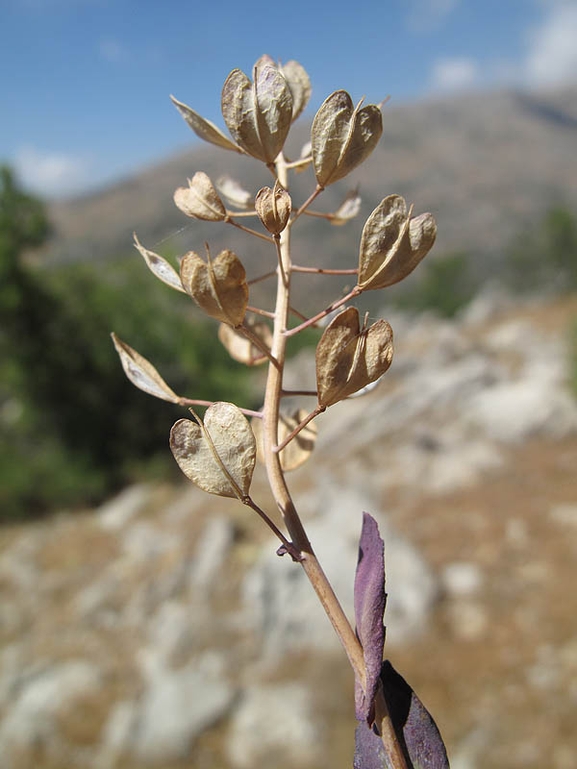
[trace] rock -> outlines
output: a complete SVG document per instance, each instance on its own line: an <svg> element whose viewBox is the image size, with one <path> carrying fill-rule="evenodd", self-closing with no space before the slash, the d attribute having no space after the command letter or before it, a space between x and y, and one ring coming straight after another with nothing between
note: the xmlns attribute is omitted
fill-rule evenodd
<svg viewBox="0 0 577 769"><path fill-rule="evenodd" d="M235 697L235 688L224 679L222 659L216 653L208 652L192 663L179 669L169 669L157 659L154 665L145 665L147 679L136 724L131 750L140 761L149 763L176 761L187 757L196 738L205 730L224 717L230 708Z"/></svg>
<svg viewBox="0 0 577 769"><path fill-rule="evenodd" d="M132 701L122 701L115 704L108 716L101 739L101 744L95 764L95 769L116 769L119 759L129 753L137 722L138 710L137 704Z"/></svg>
<svg viewBox="0 0 577 769"><path fill-rule="evenodd" d="M319 732L319 726L315 721L315 714L310 693L303 685L291 683L286 684L255 686L246 691L236 708L228 734L227 751L230 764L237 769L251 769L255 767L274 767L281 756L283 765L303 767L318 767L322 758L320 751L322 736Z"/></svg>
<svg viewBox="0 0 577 769"><path fill-rule="evenodd" d="M5 759L14 752L22 756L31 751L30 756L40 745L49 750L57 740L56 718L59 713L72 706L76 700L94 692L103 684L100 670L89 662L78 660L71 661L49 667L27 676L23 674L14 693L14 699L0 727L0 753Z"/></svg>
<svg viewBox="0 0 577 769"><path fill-rule="evenodd" d="M481 569L475 564L471 562L453 562L446 565L443 570L441 577L441 583L443 588L450 597L465 597L474 595L479 592L483 584L484 578Z"/></svg>
<svg viewBox="0 0 577 769"><path fill-rule="evenodd" d="M107 530L116 531L124 527L128 522L132 520L148 501L150 493L150 487L145 484L137 484L126 489L100 507L96 512L101 526Z"/></svg>
<svg viewBox="0 0 577 769"><path fill-rule="evenodd" d="M209 519L196 545L190 572L190 586L193 592L208 598L211 586L221 569L225 559L229 553L233 543L234 531L232 523L226 518L222 516Z"/></svg>

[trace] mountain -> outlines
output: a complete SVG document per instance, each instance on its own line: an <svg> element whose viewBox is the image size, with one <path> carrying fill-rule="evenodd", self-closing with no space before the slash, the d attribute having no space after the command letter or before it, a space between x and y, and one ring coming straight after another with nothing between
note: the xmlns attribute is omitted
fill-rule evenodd
<svg viewBox="0 0 577 769"><path fill-rule="evenodd" d="M362 216L346 227L326 227L324 222L307 217L293 240L298 261L305 264L354 266L363 219L385 195L395 192L405 196L417 213L429 210L438 218L439 232L436 255L461 249L481 258L497 256L512 237L554 205L577 209L577 84L553 90L485 92L397 106L384 105L384 136L368 163L323 195L317 210L331 210L351 187L359 183L363 200ZM226 225L191 222L172 204L173 191L200 169L215 179L225 173L238 179L248 189L256 191L271 179L259 162L197 142L191 133L192 147L104 190L76 199L52 203L49 210L57 232L47 255L54 260L94 259L129 252L134 230L147 248L161 250L169 244L175 251L200 250L208 239L213 254L226 245L239 252L249 272L261 266L267 246L255 241L256 246ZM314 186L311 171L298 175L291 190L295 202L302 201ZM308 138L308 125L298 123L289 142L289 154L296 156Z"/></svg>

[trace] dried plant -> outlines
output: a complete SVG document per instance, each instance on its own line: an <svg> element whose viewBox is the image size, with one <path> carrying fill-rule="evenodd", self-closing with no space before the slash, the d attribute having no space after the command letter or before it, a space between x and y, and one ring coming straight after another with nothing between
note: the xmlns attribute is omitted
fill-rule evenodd
<svg viewBox="0 0 577 769"><path fill-rule="evenodd" d="M241 259L228 249L212 257L207 244L205 259L192 251L181 257L179 273L167 260L134 242L152 272L171 288L188 294L203 312L221 323L218 337L235 359L249 365L268 363L263 408L256 413L227 402L206 403L177 395L148 361L114 335L113 339L126 374L137 387L154 396L189 408L194 419L180 419L171 429L170 448L184 474L207 493L236 498L257 513L280 541L278 555L287 555L303 568L338 636L354 672L357 727L354 766L358 769L441 769L449 764L436 724L403 678L383 659L385 594L384 545L373 517L364 512L355 582L355 628L351 625L317 559L287 486L286 473L306 462L315 443L317 417L328 408L376 383L389 368L393 354L392 328L384 319L369 325L349 303L364 292L391 286L409 275L434 245L437 225L429 212L416 217L400 195L386 196L371 213L362 230L357 267L340 271L292 263L291 233L303 215L321 216L333 225L342 225L358 214L360 201L357 191L350 192L336 212L322 214L310 208L326 187L344 178L370 155L382 135L381 106L354 104L346 91L336 91L325 100L312 121L311 142L299 159L289 162L283 150L291 125L307 105L311 90L307 72L293 60L281 66L265 55L254 66L252 80L237 68L229 74L222 91L222 114L232 139L177 99L173 102L197 136L223 149L251 156L265 165L274 178L273 186L260 189L254 197L228 176L215 182L199 171L173 197L181 212L194 219L230 224L271 244L271 260L262 279L276 275L276 301L272 311L249 306L249 285ZM356 286L312 317L292 321L291 279L295 272L356 275ZM316 349L316 391L290 392L284 386L287 339L313 325L326 325ZM249 493L257 456L264 463L270 488L283 519L283 531ZM308 199L295 207L289 193L289 173L312 165L316 183ZM285 396L312 395L318 399L314 410L285 412L282 406ZM250 216L257 218L264 229L252 229L242 223ZM202 419L192 408L208 405ZM223 198L237 209L228 210Z"/></svg>

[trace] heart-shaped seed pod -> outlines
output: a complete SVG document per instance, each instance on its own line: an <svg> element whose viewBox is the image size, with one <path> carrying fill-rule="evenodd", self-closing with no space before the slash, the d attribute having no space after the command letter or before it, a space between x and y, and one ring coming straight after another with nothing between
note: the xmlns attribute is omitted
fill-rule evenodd
<svg viewBox="0 0 577 769"><path fill-rule="evenodd" d="M184 474L204 491L220 496L241 498L248 495L256 459L256 444L253 432L247 419L234 404L223 402L218 402L211 405L206 411L204 421L194 422L187 419L181 419L174 424L170 436L170 447L177 462Z"/></svg>
<svg viewBox="0 0 577 769"><path fill-rule="evenodd" d="M258 346L240 330L223 323L219 326L218 335L220 341L233 359L248 366L258 365L268 360L268 356L263 351L263 347L270 350L272 342L272 334L269 325L263 321L244 322L254 337L261 341L262 345Z"/></svg>
<svg viewBox="0 0 577 769"><path fill-rule="evenodd" d="M208 254L208 261L204 262L195 252L188 252L182 259L180 267L181 282L185 290L207 315L234 327L242 324L248 301L248 286L244 267L235 253L229 250L223 250L213 261Z"/></svg>
<svg viewBox="0 0 577 769"><path fill-rule="evenodd" d="M340 401L378 379L385 373L391 364L393 353L393 338L391 326L385 320L379 320L368 328L360 328L358 309L349 307L337 315L325 329L316 349L316 373L319 405L327 407Z"/></svg>
<svg viewBox="0 0 577 769"><path fill-rule="evenodd" d="M291 91L285 78L277 67L266 62L257 62L254 71L254 78L252 82L241 70L236 69L231 72L224 83L221 99L222 112L226 125L237 144L248 154L268 164L273 162L283 147L291 124L293 109Z"/></svg>
<svg viewBox="0 0 577 769"><path fill-rule="evenodd" d="M368 290L384 288L400 281L410 274L431 249L435 241L437 229L435 220L431 213L427 213L411 218L404 199L398 195L390 195L382 200L368 218L364 226L361 238L359 258L358 284L361 289Z"/></svg>
<svg viewBox="0 0 577 769"><path fill-rule="evenodd" d="M314 169L318 184L322 188L343 178L366 159L376 146L382 134L382 116L380 108L375 105L362 106L362 101L355 107L347 91L339 90L330 95L320 107L313 120L311 132L312 154Z"/></svg>
<svg viewBox="0 0 577 769"><path fill-rule="evenodd" d="M174 194L174 201L177 207L189 217L207 221L223 221L226 217L226 211L224 205L206 172L197 172L189 181L189 187L179 187Z"/></svg>

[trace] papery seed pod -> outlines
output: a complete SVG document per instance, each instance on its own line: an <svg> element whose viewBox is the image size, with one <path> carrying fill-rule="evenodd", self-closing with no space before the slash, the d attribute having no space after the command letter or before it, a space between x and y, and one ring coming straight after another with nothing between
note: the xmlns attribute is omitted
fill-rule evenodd
<svg viewBox="0 0 577 769"><path fill-rule="evenodd" d="M361 199L357 188L349 192L339 207L329 219L330 223L335 226L340 226L347 223L358 215L361 205Z"/></svg>
<svg viewBox="0 0 577 769"><path fill-rule="evenodd" d="M285 78L276 66L266 63L257 63L254 69L254 78L252 82L242 71L235 69L228 76L223 87L221 99L222 112L226 125L237 144L250 155L268 164L272 164L284 145L292 121L293 104L290 89Z"/></svg>
<svg viewBox="0 0 577 769"><path fill-rule="evenodd" d="M391 363L393 354L393 338L391 326L385 320L379 320L368 328L360 328L358 309L349 307L338 314L325 329L317 346L316 355L317 388L319 405L327 407L340 401L380 378L388 369Z"/></svg>
<svg viewBox="0 0 577 769"><path fill-rule="evenodd" d="M262 188L257 194L255 200L255 208L261 222L268 231L274 235L279 235L286 227L290 217L291 209L291 199L289 193L285 190L277 179L273 189L266 187Z"/></svg>
<svg viewBox="0 0 577 769"><path fill-rule="evenodd" d="M268 356L263 352L262 348L258 346L239 330L223 323L219 326L218 335L220 341L233 359L248 366L258 365L268 360ZM261 341L263 347L270 350L272 342L272 334L269 325L263 321L245 321L247 327L253 335Z"/></svg>
<svg viewBox="0 0 577 769"><path fill-rule="evenodd" d="M188 188L180 187L174 192L174 201L177 207L188 216L201 220L210 221L223 221L226 217L226 210L216 190L207 174L203 172L198 172L190 179Z"/></svg>
<svg viewBox="0 0 577 769"><path fill-rule="evenodd" d="M230 204L239 209L245 210L253 207L253 196L246 190L234 179L226 175L217 178L216 185L218 191Z"/></svg>
<svg viewBox="0 0 577 769"><path fill-rule="evenodd" d="M243 150L226 137L212 122L205 119L189 107L172 96L171 99L189 126L199 138L207 142L222 148L243 154Z"/></svg>
<svg viewBox="0 0 577 769"><path fill-rule="evenodd" d="M305 69L297 61L291 60L284 64L279 66L279 68L286 79L292 95L293 105L292 121L294 122L302 113L308 104L312 91L309 77Z"/></svg>
<svg viewBox="0 0 577 769"><path fill-rule="evenodd" d="M285 472L293 471L305 463L313 451L317 437L317 426L315 422L311 421L283 448L279 455L282 469ZM290 413L280 413L278 427L278 439L279 445L307 416L307 409L298 409ZM265 461L262 446L262 419L256 418L251 421L257 444L257 457L263 464Z"/></svg>
<svg viewBox="0 0 577 769"><path fill-rule="evenodd" d="M144 248L134 232L134 245L144 259L149 269L157 278L177 291L184 292L179 275L169 262L159 255Z"/></svg>
<svg viewBox="0 0 577 769"><path fill-rule="evenodd" d="M120 358L126 376L136 387L150 395L169 402L180 403L180 398L167 384L150 362L113 333L111 335L116 350Z"/></svg>
<svg viewBox="0 0 577 769"><path fill-rule="evenodd" d="M314 117L311 132L312 153L314 169L318 184L323 188L343 178L368 157L378 142L382 133L382 113L377 105L362 106L362 99L355 108L347 91L340 90L333 93L323 103Z"/></svg>
<svg viewBox="0 0 577 769"><path fill-rule="evenodd" d="M185 290L207 315L232 326L239 326L243 321L248 301L248 287L245 270L239 258L231 250L224 250L213 260L208 256L206 264L195 252L188 252L182 259L180 269L181 282Z"/></svg>
<svg viewBox="0 0 577 769"><path fill-rule="evenodd" d="M368 290L384 288L400 281L410 274L431 249L435 241L437 229L435 220L431 213L427 213L411 218L404 199L398 195L390 195L384 199L370 215L365 223L361 237L359 260L358 284L361 289Z"/></svg>
<svg viewBox="0 0 577 769"><path fill-rule="evenodd" d="M248 495L256 460L256 444L253 432L247 419L234 404L223 402L216 402L206 410L204 422L196 422L186 419L182 419L176 422L171 430L170 445L173 455L184 474L206 492L220 496L241 498Z"/></svg>

